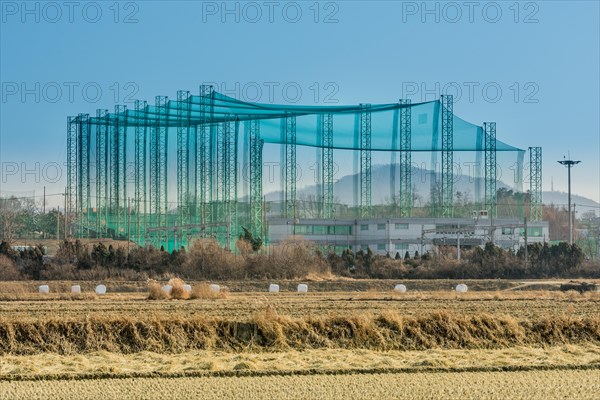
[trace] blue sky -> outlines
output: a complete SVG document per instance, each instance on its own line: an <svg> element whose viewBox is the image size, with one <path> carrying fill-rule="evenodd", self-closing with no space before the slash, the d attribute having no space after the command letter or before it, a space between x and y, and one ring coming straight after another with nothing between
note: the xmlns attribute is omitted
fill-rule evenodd
<svg viewBox="0 0 600 400"><path fill-rule="evenodd" d="M488 2L405 2L381 1L217 2L185 1L97 2L75 2L70 7L61 2L1 2L0 77L2 84L0 119L0 162L2 166L1 192L35 190L38 195L45 184L49 193L61 192L66 180L62 172L57 178L56 167L66 161L66 116L127 103L137 98L153 102L156 94L174 98L179 88L197 93L199 83L217 82L216 89L246 100L327 104L386 103L408 96L413 102L438 98L445 89L456 97L455 113L470 122L497 121L499 139L516 147L543 146L544 189L566 190L566 170L555 162L567 154L583 163L574 169L573 188L576 193L600 201L600 10L598 1Z"/></svg>

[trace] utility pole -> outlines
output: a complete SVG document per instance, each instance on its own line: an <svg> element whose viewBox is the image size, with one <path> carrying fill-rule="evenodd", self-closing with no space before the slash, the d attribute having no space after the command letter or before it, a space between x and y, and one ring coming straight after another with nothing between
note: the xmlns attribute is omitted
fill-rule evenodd
<svg viewBox="0 0 600 400"><path fill-rule="evenodd" d="M68 228L68 218L67 213L68 215L67 208L67 190L65 187L65 191L63 195L64 197L64 239L67 240Z"/></svg>
<svg viewBox="0 0 600 400"><path fill-rule="evenodd" d="M524 240L525 260L525 269L527 269L528 265L528 234L527 229L528 231L527 223L527 219L525 216L524 221Z"/></svg>
<svg viewBox="0 0 600 400"><path fill-rule="evenodd" d="M460 224L458 225L457 236L457 258L460 262L461 258L461 253L460 236Z"/></svg>
<svg viewBox="0 0 600 400"><path fill-rule="evenodd" d="M131 204L129 196L127 199L127 253L129 257L130 249L130 239L131 241L130 232L130 220Z"/></svg>
<svg viewBox="0 0 600 400"><path fill-rule="evenodd" d="M573 243L573 222L572 218L571 199L571 168L575 165L579 164L582 161L565 160L559 161L557 162L567 167L568 171L568 210L569 216L568 214L569 220L569 244L572 245Z"/></svg>
<svg viewBox="0 0 600 400"><path fill-rule="evenodd" d="M573 212L571 222L572 229L573 231L575 230L576 218L576 203L573 203ZM572 245L572 242L571 243Z"/></svg>
<svg viewBox="0 0 600 400"><path fill-rule="evenodd" d="M60 207L57 207L56 224L56 238L58 242L60 239Z"/></svg>

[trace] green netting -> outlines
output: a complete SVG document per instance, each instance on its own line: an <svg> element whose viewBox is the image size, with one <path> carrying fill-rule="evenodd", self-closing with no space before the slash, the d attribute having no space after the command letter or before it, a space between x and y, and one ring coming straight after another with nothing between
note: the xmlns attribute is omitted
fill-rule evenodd
<svg viewBox="0 0 600 400"><path fill-rule="evenodd" d="M291 113L297 117L297 145L320 147L317 134L319 114L330 113L334 115L334 130L333 147L338 149L361 150L357 143L358 127L356 121L360 112L360 106L306 106L262 104L245 102L214 92L212 99L212 113L206 117L214 124L228 119L243 121L260 119L261 138L267 143L285 143L281 135L281 120ZM372 151L383 151L400 150L393 140L399 108L410 107L411 119L412 151L441 151L441 137L439 133L441 123L440 100L404 105L396 103L371 105L372 125ZM471 151L484 150L483 127L465 121L454 114L453 118L454 130L454 151ZM141 123L148 126L156 126L158 113L156 106L148 105L143 113L132 110L126 110L126 123L131 126ZM201 111L202 98L198 96L190 96L191 112L185 123L194 126L202 124ZM167 105L168 116L165 122L167 127L176 127L180 125L177 115L179 105L177 101L169 100ZM525 151L497 140L496 151ZM106 123L96 118L91 118L92 125ZM110 114L110 118L115 118L116 114Z"/></svg>
<svg viewBox="0 0 600 400"><path fill-rule="evenodd" d="M263 142L261 185L265 203L264 218L290 218L286 213L285 130L287 116L295 116L297 150L295 216L303 220L321 218L360 218L361 201L360 134L361 105L335 106L309 106L264 104L245 102L212 91L211 97L189 96L185 102L167 101L162 109L150 104L140 109L81 120L79 116L73 120L78 124L89 123L92 129L78 131L80 142L84 132L89 132L89 154L97 160L86 167L83 163L81 142L69 151L77 165L77 181L69 183L69 197L76 196L79 230L82 235L128 236L139 242L174 249L175 243L186 244L195 237L211 235L230 245L239 233L239 225L252 225L250 170L250 123L257 120ZM410 104L374 104L370 106L372 165L372 218L399 217L399 196L402 185L399 135L400 115L408 110L410 117L410 174L412 217L440 217L432 207L440 193L442 138L442 101ZM454 217L468 217L475 209L484 209L484 161L485 141L483 127L452 115ZM524 150L495 140L498 187L522 192ZM332 156L334 161L332 214L325 213L323 152L324 144L321 124L325 114L331 114L333 119ZM235 161L223 161L222 144L216 136L224 121L235 121L235 145L229 149L236 153ZM208 170L203 177L200 172L198 151L200 131L210 126ZM498 216L519 217L523 216L523 204L498 205ZM163 128L165 160L156 161L158 149L152 149L150 143L156 138L159 127ZM123 139L116 140L116 124L121 124ZM140 127L147 144L142 148L138 143ZM201 187L201 179L210 180L210 189ZM153 167L160 168L153 182L150 173ZM183 140L185 151L181 146L181 131L187 135ZM233 169L222 172L233 162L237 164ZM159 212L154 211L156 203L161 207Z"/></svg>

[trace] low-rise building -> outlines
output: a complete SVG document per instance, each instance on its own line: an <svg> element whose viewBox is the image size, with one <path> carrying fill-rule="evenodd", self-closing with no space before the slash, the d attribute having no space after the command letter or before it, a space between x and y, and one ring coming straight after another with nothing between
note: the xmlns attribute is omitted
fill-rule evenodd
<svg viewBox="0 0 600 400"><path fill-rule="evenodd" d="M399 218L358 220L352 219L329 220L321 219L312 219L308 220L296 219L270 218L268 222L269 236L272 245L292 237L302 237L323 247L328 247L338 252L348 248L356 251L369 248L376 254L394 254L398 252L403 256L408 251L410 255L423 254L438 246L445 245L466 248L477 246L484 246L488 240L503 248L511 248L515 250L524 245L526 239L524 222L513 219L498 219L492 220L485 218L470 219L466 218ZM549 222L527 222L527 243L546 242L549 237Z"/></svg>

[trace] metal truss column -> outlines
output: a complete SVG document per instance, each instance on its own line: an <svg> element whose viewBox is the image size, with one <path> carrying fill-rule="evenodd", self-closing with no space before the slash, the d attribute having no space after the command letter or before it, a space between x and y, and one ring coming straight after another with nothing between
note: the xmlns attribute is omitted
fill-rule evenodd
<svg viewBox="0 0 600 400"><path fill-rule="evenodd" d="M227 168L226 164L227 160L226 137L228 135L229 123L229 115L227 115L222 122L217 123L216 130L216 175L215 179L216 193L216 201L217 205L216 209L215 222L223 222L226 218L226 199L227 193L226 186L226 172Z"/></svg>
<svg viewBox="0 0 600 400"><path fill-rule="evenodd" d="M151 127L150 140L150 205L152 220L151 224L153 228L165 228L162 230L154 230L151 232L158 232L164 237L152 239L153 243L157 244L166 244L166 238L167 212L168 208L167 199L167 186L168 182L167 171L168 111L168 97L164 96L156 96L155 101L156 115Z"/></svg>
<svg viewBox="0 0 600 400"><path fill-rule="evenodd" d="M488 122L484 123L485 149L484 153L485 175L484 179L485 183L485 207L487 210L490 218L495 218L497 209L496 184L497 186L496 174L497 170L496 159L496 122Z"/></svg>
<svg viewBox="0 0 600 400"><path fill-rule="evenodd" d="M542 199L542 147L529 147L530 157L530 221L541 221L543 216Z"/></svg>
<svg viewBox="0 0 600 400"><path fill-rule="evenodd" d="M334 170L333 159L333 114L327 113L322 115L322 164L322 195L323 213L322 217L326 219L331 219L333 216L333 174Z"/></svg>
<svg viewBox="0 0 600 400"><path fill-rule="evenodd" d="M78 143L78 189L78 213L79 237L87 237L89 233L90 218L89 213L91 207L90 198L90 139L90 121L89 114L79 114L78 123L79 128Z"/></svg>
<svg viewBox="0 0 600 400"><path fill-rule="evenodd" d="M250 167L249 171L250 189L250 227L252 234L256 237L263 237L263 207L262 164L262 154L264 142L260 137L260 121L256 119L249 121L250 141Z"/></svg>
<svg viewBox="0 0 600 400"><path fill-rule="evenodd" d="M199 203L200 207L197 207L197 222L202 222L202 224L208 224L213 222L212 216L213 188L213 168L214 164L213 137L213 88L209 85L200 85L200 124L196 131L196 152L195 165L196 169L195 176L195 197Z"/></svg>
<svg viewBox="0 0 600 400"><path fill-rule="evenodd" d="M115 105L115 127L116 153L116 169L112 172L116 174L116 185L117 189L116 194L116 231L118 237L127 234L127 228L125 225L127 222L127 175L126 171L127 167L127 108L123 105Z"/></svg>
<svg viewBox="0 0 600 400"><path fill-rule="evenodd" d="M371 139L371 104L361 104L360 107L360 189L360 218L370 218L371 215L372 201L371 168L372 164Z"/></svg>
<svg viewBox="0 0 600 400"><path fill-rule="evenodd" d="M218 198L217 216L216 221L220 224L225 224L226 232L219 231L220 240L226 244L226 248L230 249L232 239L234 239L233 231L237 229L237 135L239 127L239 121L230 121L230 116L226 115L224 121L217 124L217 192Z"/></svg>
<svg viewBox="0 0 600 400"><path fill-rule="evenodd" d="M285 202L286 218L296 219L296 180L297 176L296 145L296 116L288 113L285 120Z"/></svg>
<svg viewBox="0 0 600 400"><path fill-rule="evenodd" d="M77 187L78 189L77 179L78 157L77 152L78 134L79 130L78 117L68 117L67 122L67 190L66 194L67 198L65 214L66 218L72 223L74 219L77 220Z"/></svg>
<svg viewBox="0 0 600 400"><path fill-rule="evenodd" d="M189 168L190 164L189 149L190 125L191 97L189 91L177 91L177 118L178 122L177 133L177 212L179 225L186 225L190 223L191 210L190 201L190 179Z"/></svg>
<svg viewBox="0 0 600 400"><path fill-rule="evenodd" d="M238 148L239 126L239 120L229 123L228 135L226 135L226 175L227 179L226 183L227 199L227 229L228 233L227 242L227 248L231 249L238 235L238 205L237 201L238 195Z"/></svg>
<svg viewBox="0 0 600 400"><path fill-rule="evenodd" d="M110 223L115 230L115 234L118 234L118 212L120 196L119 191L120 186L118 181L119 175L118 173L119 167L118 137L116 116L113 114L109 116L109 124L108 128L109 134L110 161L109 176L110 185L109 190L110 209L109 213Z"/></svg>
<svg viewBox="0 0 600 400"><path fill-rule="evenodd" d="M108 184L107 180L108 174L108 110L98 109L96 112L97 125L96 126L96 227L97 237L104 237L106 232L107 224L108 192Z"/></svg>
<svg viewBox="0 0 600 400"><path fill-rule="evenodd" d="M136 237L140 244L145 245L145 236L147 205L146 176L147 132L147 119L146 115L147 101L135 100L136 119L135 136L135 205L136 213Z"/></svg>
<svg viewBox="0 0 600 400"><path fill-rule="evenodd" d="M400 104L404 106L400 110L400 171L399 216L405 218L411 216L412 206L412 154L411 131L411 101L408 99L400 100Z"/></svg>
<svg viewBox="0 0 600 400"><path fill-rule="evenodd" d="M453 140L453 96L449 95L441 95L442 119L442 161L441 190L442 216L446 218L453 218L453 181L454 177L453 168L453 155L454 151Z"/></svg>

